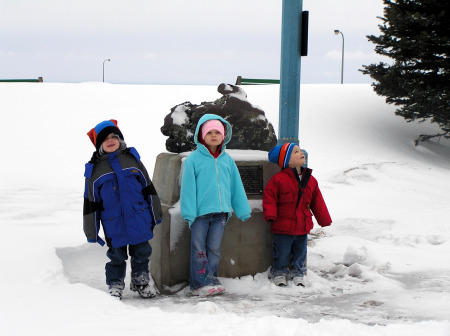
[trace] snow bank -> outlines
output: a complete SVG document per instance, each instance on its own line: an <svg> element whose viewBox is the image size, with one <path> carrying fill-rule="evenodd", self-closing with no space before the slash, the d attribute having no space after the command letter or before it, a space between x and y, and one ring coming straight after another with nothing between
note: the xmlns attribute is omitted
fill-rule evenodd
<svg viewBox="0 0 450 336"><path fill-rule="evenodd" d="M368 85L303 85L301 89L300 144L309 152L309 164L318 180L333 219L333 225L325 229L316 228L309 238L307 288L297 288L290 282L286 288L276 287L267 280L267 272L238 279L222 279L229 294L209 299L192 299L182 290L173 296L160 296L153 300L141 300L128 290L120 303L107 295L104 279L105 248L86 243L82 228L83 169L94 149L86 134L98 121L116 118L128 145L137 147L151 175L157 154L164 151L165 138L159 130L169 109L182 101L213 101L218 95L214 86L155 86L113 85L98 83L70 84L52 84L0 83L0 99L3 164L1 169L0 194L0 249L4 257L0 287L5 289L0 306L0 334L5 335L24 335L31 331L36 335L71 335L105 333L109 335L200 334L228 335L232 334L269 335L281 332L287 335L450 335L448 316L450 309L450 209L449 189L450 149L449 141L429 142L414 148L413 141L418 134L437 131L433 125L408 123L393 114L394 107L386 105L382 97L376 96ZM268 119L278 128L278 86L246 86L248 97L265 111ZM234 159L260 160L267 157L265 152L251 154L231 150Z"/></svg>

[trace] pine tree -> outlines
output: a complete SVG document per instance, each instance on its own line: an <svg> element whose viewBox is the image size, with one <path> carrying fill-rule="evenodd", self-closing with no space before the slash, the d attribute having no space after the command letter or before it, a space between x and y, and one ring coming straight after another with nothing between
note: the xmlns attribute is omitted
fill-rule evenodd
<svg viewBox="0 0 450 336"><path fill-rule="evenodd" d="M450 44L450 30L449 5L447 0L383 0L385 6L384 11L384 17L378 17L384 22L378 26L382 34L378 36L370 35L366 37L376 45L375 52L393 59L393 64L389 65L383 62L377 64L363 65L362 73L370 75L376 82L372 84L376 93L386 97L386 102L400 107L394 113L403 117L409 122L416 120L420 122L428 120L439 125L443 133L431 135L422 134L416 139L415 143L439 136L450 138L450 62L449 58Z"/></svg>

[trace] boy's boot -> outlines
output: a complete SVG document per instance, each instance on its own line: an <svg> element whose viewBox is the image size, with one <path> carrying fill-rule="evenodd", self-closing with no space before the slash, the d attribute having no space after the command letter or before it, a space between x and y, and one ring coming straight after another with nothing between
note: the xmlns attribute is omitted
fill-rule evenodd
<svg viewBox="0 0 450 336"><path fill-rule="evenodd" d="M141 285L137 285L132 283L130 284L130 288L132 291L136 291L142 298L152 298L156 296L156 292L149 284Z"/></svg>
<svg viewBox="0 0 450 336"><path fill-rule="evenodd" d="M286 286L287 284L287 276L284 274L278 271L276 271L274 272L272 268L271 268L268 275L269 279L277 286Z"/></svg>
<svg viewBox="0 0 450 336"><path fill-rule="evenodd" d="M286 286L287 284L286 276L282 275L278 276L273 277L273 283L277 286Z"/></svg>
<svg viewBox="0 0 450 336"><path fill-rule="evenodd" d="M156 296L156 292L153 286L149 285L149 274L142 274L135 278L132 278L130 285L130 289L137 292L143 298L152 298Z"/></svg>
<svg viewBox="0 0 450 336"><path fill-rule="evenodd" d="M120 301L122 297L122 295L123 289L121 287L112 285L113 286L109 286L109 292L111 296L119 299Z"/></svg>
<svg viewBox="0 0 450 336"><path fill-rule="evenodd" d="M303 276L297 276L293 278L294 285L297 286L305 287L305 284Z"/></svg>

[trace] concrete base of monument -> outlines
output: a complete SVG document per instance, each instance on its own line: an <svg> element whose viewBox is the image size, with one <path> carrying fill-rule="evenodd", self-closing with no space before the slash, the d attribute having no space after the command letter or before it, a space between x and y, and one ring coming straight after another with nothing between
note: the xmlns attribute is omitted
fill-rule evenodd
<svg viewBox="0 0 450 336"><path fill-rule="evenodd" d="M267 161L267 152L243 150L226 150L235 161L240 171L252 211L252 217L245 222L240 221L234 214L227 223L221 245L221 259L219 269L219 276L232 278L266 271L272 263L272 236L269 223L264 221L262 211L262 192L265 186L272 176L280 170L278 166ZM189 153L174 154L168 153L163 153L157 156L153 178L153 182L163 205L163 222L154 229L154 237L150 242L153 250L150 265L151 273L160 293L172 293L189 282L190 250L190 230L187 223L181 218L179 201L180 195L180 184L183 160Z"/></svg>

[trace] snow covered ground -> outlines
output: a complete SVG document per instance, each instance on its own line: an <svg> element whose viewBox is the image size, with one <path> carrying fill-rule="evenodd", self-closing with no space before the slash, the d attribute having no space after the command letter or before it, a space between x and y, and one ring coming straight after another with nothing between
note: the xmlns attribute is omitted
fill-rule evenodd
<svg viewBox="0 0 450 336"><path fill-rule="evenodd" d="M438 130L434 125L409 123L394 115L394 107L385 105L383 98L375 95L369 85L303 85L301 91L300 141L309 154L309 164L318 180L333 219L332 226L324 229L316 228L310 238L307 288L278 288L269 283L266 273L234 279L222 279L229 294L206 299L190 298L182 292L145 301L127 290L122 301L116 301L107 294L104 279L105 249L96 244L87 244L82 230L82 204L84 163L90 159L93 148L86 134L100 120L116 118L128 145L137 147L151 175L157 154L165 151L165 137L158 131L171 107L186 101L198 104L204 101L212 101L220 96L214 86L159 86L115 85L99 83L65 84L9 84L0 84L1 135L0 234L1 267L0 335L162 335L237 335L450 335L450 142L443 139L414 146L413 141L417 135ZM278 86L245 86L249 101L265 110L270 120L278 130Z"/></svg>

